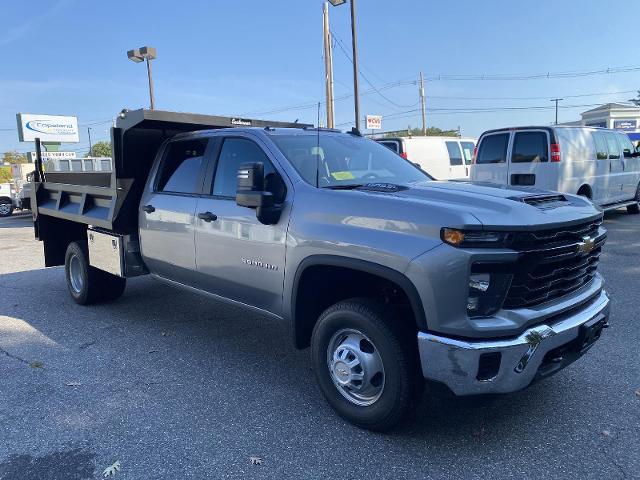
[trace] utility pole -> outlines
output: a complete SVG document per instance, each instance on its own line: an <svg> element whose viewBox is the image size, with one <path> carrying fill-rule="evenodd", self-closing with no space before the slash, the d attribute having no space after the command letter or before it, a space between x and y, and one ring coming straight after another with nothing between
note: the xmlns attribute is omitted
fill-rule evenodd
<svg viewBox="0 0 640 480"><path fill-rule="evenodd" d="M332 47L331 37L329 23L328 3L324 1L323 8L323 33L324 47L325 69L326 97L327 128L334 128L334 110L333 87L333 70Z"/></svg>
<svg viewBox="0 0 640 480"><path fill-rule="evenodd" d="M87 127L89 143L89 155L87 156L91 157L92 155L92 149L91 132L91 127Z"/></svg>
<svg viewBox="0 0 640 480"><path fill-rule="evenodd" d="M555 102L555 125L558 125L558 102L564 100L563 98L555 98L550 100L550 101Z"/></svg>
<svg viewBox="0 0 640 480"><path fill-rule="evenodd" d="M419 93L421 102L422 120L422 136L426 136L427 131L426 126L426 103L424 85L423 75L421 70L420 75L420 80Z"/></svg>

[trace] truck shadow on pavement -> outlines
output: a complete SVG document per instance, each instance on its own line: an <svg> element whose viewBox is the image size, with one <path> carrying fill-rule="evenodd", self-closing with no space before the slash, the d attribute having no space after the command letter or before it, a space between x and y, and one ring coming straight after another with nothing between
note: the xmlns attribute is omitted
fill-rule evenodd
<svg viewBox="0 0 640 480"><path fill-rule="evenodd" d="M0 314L10 318L0 330L0 348L27 363L37 360L43 362L45 375L51 371L54 392L65 389L69 379L92 386L93 394L84 399L89 410L98 406L114 415L139 407L157 409L160 405L164 416L156 421L170 424L184 419L207 418L217 425L231 423L242 429L271 428L273 421L304 431L318 434L338 428L356 429L337 417L324 401L315 383L307 351L293 349L286 324L194 294L177 290L148 278L130 280L124 296L116 302L88 307L77 306L67 295L62 268L55 268L0 275ZM445 437L487 440L497 425L509 424L508 432L530 428L530 421L519 414L525 410L529 419L541 416L561 398L549 398L547 391L562 389L561 380L548 379L543 389L536 385L526 391L507 396L457 398L451 395L427 391L414 418L392 434L421 438L433 442ZM39 294L33 298L18 297L16 292L23 287ZM78 405L68 405L68 409L71 414ZM98 399L105 397L113 399L107 402Z"/></svg>

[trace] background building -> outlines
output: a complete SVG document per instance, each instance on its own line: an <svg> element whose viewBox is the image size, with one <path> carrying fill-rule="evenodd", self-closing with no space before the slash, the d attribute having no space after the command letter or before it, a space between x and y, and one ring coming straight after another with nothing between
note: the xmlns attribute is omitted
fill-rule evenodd
<svg viewBox="0 0 640 480"><path fill-rule="evenodd" d="M640 107L631 104L613 103L609 103L586 111L581 114L582 119L574 122L567 122L562 125L579 125L599 127L615 129L626 132L632 141L640 141Z"/></svg>

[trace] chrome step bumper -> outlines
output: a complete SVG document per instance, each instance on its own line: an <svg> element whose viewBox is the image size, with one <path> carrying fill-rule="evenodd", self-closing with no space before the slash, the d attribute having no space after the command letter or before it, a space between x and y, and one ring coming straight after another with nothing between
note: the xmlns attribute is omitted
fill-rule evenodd
<svg viewBox="0 0 640 480"><path fill-rule="evenodd" d="M599 337L600 329L606 326L609 313L609 298L603 289L598 296L582 309L560 317L554 322L550 322L530 328L516 338L474 341L453 339L424 332L418 332L418 343L422 369L425 378L445 383L456 395L467 395L493 393L506 393L516 391L526 387L539 377L546 376L545 371L554 373L584 354ZM562 352L562 348L579 339L586 327L594 322L597 335L588 345L578 345L577 350ZM478 371L482 360L490 357L485 354L490 354L495 370L488 379ZM554 358L548 358L549 351Z"/></svg>

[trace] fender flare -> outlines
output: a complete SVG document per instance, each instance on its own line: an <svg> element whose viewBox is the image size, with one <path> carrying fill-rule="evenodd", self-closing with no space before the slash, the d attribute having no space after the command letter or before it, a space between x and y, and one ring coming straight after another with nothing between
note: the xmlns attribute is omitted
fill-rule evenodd
<svg viewBox="0 0 640 480"><path fill-rule="evenodd" d="M291 291L290 301L285 303L291 306L288 316L292 334L297 344L297 336L296 301L298 294L299 284L303 274L310 266L329 266L342 267L378 276L398 285L406 294L415 317L416 326L421 330L427 330L427 322L421 298L415 286L407 276L397 270L372 262L355 258L336 255L317 254L307 257L299 263L295 273Z"/></svg>

